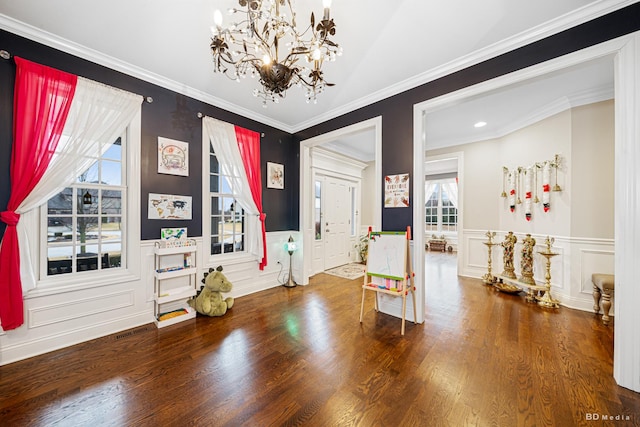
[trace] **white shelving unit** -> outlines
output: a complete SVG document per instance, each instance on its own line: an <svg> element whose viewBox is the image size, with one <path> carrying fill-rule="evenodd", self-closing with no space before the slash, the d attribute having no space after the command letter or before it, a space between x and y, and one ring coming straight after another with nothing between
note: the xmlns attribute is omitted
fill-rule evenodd
<svg viewBox="0 0 640 427"><path fill-rule="evenodd" d="M186 320L195 318L197 312L187 304L187 300L195 295L197 287L196 241L192 239L186 239L180 246L166 247L161 247L161 243L156 243L154 250L155 255L154 272L154 321L158 328L169 326ZM161 314L182 309L187 312L164 320L158 320Z"/></svg>

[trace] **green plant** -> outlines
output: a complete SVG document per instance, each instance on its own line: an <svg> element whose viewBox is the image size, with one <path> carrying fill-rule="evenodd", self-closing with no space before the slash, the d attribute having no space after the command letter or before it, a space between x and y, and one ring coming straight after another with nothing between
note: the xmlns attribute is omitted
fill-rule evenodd
<svg viewBox="0 0 640 427"><path fill-rule="evenodd" d="M359 241L355 245L362 263L366 263L367 259L368 251L369 234L364 234L359 237Z"/></svg>

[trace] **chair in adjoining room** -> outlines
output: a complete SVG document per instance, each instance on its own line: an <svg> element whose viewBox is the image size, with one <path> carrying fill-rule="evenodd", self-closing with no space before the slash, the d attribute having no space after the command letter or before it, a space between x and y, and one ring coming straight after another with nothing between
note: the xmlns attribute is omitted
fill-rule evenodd
<svg viewBox="0 0 640 427"><path fill-rule="evenodd" d="M600 300L602 295L602 307L603 311L602 322L606 325L608 325L610 321L609 313L611 305L611 297L614 291L614 274L608 274L594 273L592 276L593 288L594 310L597 315L600 311Z"/></svg>

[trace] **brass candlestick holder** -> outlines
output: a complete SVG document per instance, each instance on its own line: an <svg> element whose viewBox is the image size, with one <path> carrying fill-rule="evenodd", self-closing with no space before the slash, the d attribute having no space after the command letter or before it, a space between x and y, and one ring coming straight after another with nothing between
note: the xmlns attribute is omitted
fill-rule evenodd
<svg viewBox="0 0 640 427"><path fill-rule="evenodd" d="M552 191L557 192L561 191L562 190L560 186L559 186L557 182L558 176L558 170L560 166L560 155L556 154L554 160L551 164L555 169L555 183L553 187L552 186Z"/></svg>
<svg viewBox="0 0 640 427"><path fill-rule="evenodd" d="M493 242L493 238L494 238L496 234L495 232L487 231L486 236L488 237L488 241L482 243L487 246L488 252L487 272L482 278L483 283L487 285L493 285L496 279L492 272L492 248L496 243Z"/></svg>
<svg viewBox="0 0 640 427"><path fill-rule="evenodd" d="M551 287L551 275L550 271L551 265L551 258L559 254L551 251L551 247L554 242L554 238L547 237L545 241L546 247L545 251L539 253L546 258L545 285L546 289L543 296L538 300L538 305L549 308L559 308L559 301L552 298L550 291Z"/></svg>
<svg viewBox="0 0 640 427"><path fill-rule="evenodd" d="M505 181L506 177L508 174L508 169L505 167L503 167L502 187L502 189L501 197L506 199L507 195L507 194L505 190Z"/></svg>

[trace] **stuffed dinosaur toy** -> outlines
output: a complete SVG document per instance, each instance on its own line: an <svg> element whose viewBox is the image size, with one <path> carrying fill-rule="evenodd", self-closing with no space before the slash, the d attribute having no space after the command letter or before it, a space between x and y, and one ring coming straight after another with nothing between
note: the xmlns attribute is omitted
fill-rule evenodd
<svg viewBox="0 0 640 427"><path fill-rule="evenodd" d="M227 310L232 308L235 300L231 297L223 298L222 293L231 291L232 285L222 272L222 265L214 269L210 268L208 274L206 271L202 280L203 285L195 298L188 299L188 304L195 309L198 313L209 316L221 316L225 314Z"/></svg>

